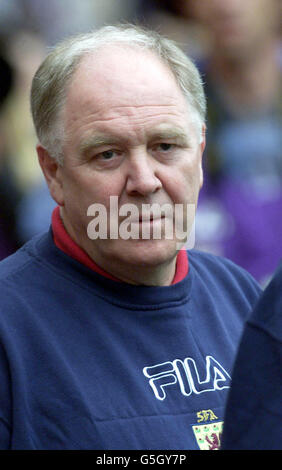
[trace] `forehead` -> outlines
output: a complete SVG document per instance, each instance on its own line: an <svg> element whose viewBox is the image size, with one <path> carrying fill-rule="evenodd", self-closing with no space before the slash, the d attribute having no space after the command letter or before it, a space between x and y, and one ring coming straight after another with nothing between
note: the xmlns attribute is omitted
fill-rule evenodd
<svg viewBox="0 0 282 470"><path fill-rule="evenodd" d="M86 122L90 121L101 122L113 121L117 118L121 121L149 119L153 116L155 120L158 115L166 119L178 116L183 118L187 111L187 102L171 70L152 52L129 47L108 46L83 58L71 81L67 94L65 109L65 122L71 125L78 122Z"/></svg>

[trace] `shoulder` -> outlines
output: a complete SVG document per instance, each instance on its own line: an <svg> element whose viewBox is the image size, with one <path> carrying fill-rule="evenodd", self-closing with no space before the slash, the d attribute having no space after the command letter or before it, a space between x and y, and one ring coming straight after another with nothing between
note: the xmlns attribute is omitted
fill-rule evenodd
<svg viewBox="0 0 282 470"><path fill-rule="evenodd" d="M279 306L282 302L282 261L273 275L273 276L269 282L265 289L264 296L265 297L273 296L273 300L277 300L279 304Z"/></svg>
<svg viewBox="0 0 282 470"><path fill-rule="evenodd" d="M0 262L0 283L12 277L18 272L24 269L29 267L28 266L32 261L31 257L28 250L28 243L18 250L13 254L9 256Z"/></svg>
<svg viewBox="0 0 282 470"><path fill-rule="evenodd" d="M46 259L42 255L37 245L47 236L44 234L33 238L12 255L6 258L0 262L0 326L1 338L3 339L7 331L12 334L16 331L20 334L21 329L20 324L25 329L29 321L28 318L32 318L40 312L43 306L50 297L50 291L54 283L52 280L53 273L49 268Z"/></svg>
<svg viewBox="0 0 282 470"><path fill-rule="evenodd" d="M249 322L253 325L263 330L268 334L282 342L282 270L282 262L280 265L262 294L257 303Z"/></svg>
<svg viewBox="0 0 282 470"><path fill-rule="evenodd" d="M256 299L261 294L262 289L258 282L247 271L230 260L221 256L193 249L188 252L189 264L197 275L203 279L205 283L212 285L220 286L223 289L236 291L240 291L240 295L251 295Z"/></svg>
<svg viewBox="0 0 282 470"><path fill-rule="evenodd" d="M194 249L188 252L189 259L189 263L197 269L206 271L208 273L210 272L220 274L224 274L231 277L235 277L239 279L246 279L258 286L257 281L243 268L236 264L232 261L224 257L206 252L201 251Z"/></svg>
<svg viewBox="0 0 282 470"><path fill-rule="evenodd" d="M9 256L0 262L0 284L1 292L5 291L4 286L8 289L8 286L20 289L21 286L28 285L33 275L38 276L38 262L36 254L36 242L42 238L42 235L35 237L26 243L13 254Z"/></svg>
<svg viewBox="0 0 282 470"><path fill-rule="evenodd" d="M282 348L282 266L281 264L258 301L245 326L241 339L233 371L232 383L226 408L222 441L222 449L233 449L274 450L281 447L281 415L280 411L282 379L281 368ZM263 428L267 429L267 433L261 432Z"/></svg>

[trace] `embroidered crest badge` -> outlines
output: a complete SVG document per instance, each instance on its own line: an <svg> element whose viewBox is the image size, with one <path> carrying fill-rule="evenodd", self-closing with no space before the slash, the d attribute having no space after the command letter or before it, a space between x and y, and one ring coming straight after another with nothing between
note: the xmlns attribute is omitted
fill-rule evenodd
<svg viewBox="0 0 282 470"><path fill-rule="evenodd" d="M217 450L220 448L221 436L223 428L223 421L209 424L197 425L192 426L195 437L200 450Z"/></svg>

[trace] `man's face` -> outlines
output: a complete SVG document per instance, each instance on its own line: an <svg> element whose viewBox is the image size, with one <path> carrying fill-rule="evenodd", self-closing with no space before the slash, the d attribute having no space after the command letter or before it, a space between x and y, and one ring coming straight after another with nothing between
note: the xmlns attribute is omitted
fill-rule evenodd
<svg viewBox="0 0 282 470"><path fill-rule="evenodd" d="M70 84L64 110L65 141L63 149L64 163L56 172L56 187L55 198L62 207L63 221L68 232L81 247L102 267L107 268L111 263L118 262L122 265L133 265L154 266L168 262L175 257L177 249L177 238L167 239L164 235L164 219L152 221L133 220L133 224L157 224L162 226L162 239L122 239L100 239L92 240L88 237L87 226L93 218L86 215L91 204L101 204L110 214L110 196L116 196L119 208L126 204L134 204L141 212L142 204L171 204L196 204L202 180L201 158L205 142L199 145L199 137L186 101L169 69L152 54L130 48L108 47L83 59Z"/></svg>

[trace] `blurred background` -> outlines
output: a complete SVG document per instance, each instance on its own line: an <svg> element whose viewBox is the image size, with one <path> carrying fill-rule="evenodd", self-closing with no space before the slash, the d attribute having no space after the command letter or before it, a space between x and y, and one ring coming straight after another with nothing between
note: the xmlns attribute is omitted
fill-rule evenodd
<svg viewBox="0 0 282 470"><path fill-rule="evenodd" d="M55 204L50 197L38 165L35 148L36 142L29 109L29 93L32 78L37 68L52 46L69 35L84 32L117 22L134 22L154 29L176 41L200 68L208 100L207 135L207 146L204 156L204 186L201 192L196 222L196 248L225 256L247 269L262 285L266 284L282 258L282 219L281 82L282 53L281 44L281 4L278 0L49 0L0 0L0 259L5 258L33 236L49 228L51 214Z"/></svg>

